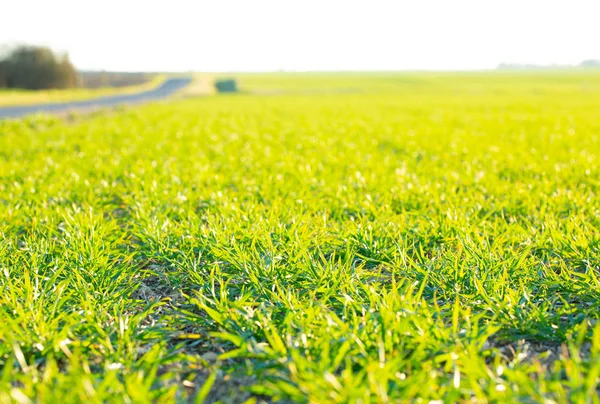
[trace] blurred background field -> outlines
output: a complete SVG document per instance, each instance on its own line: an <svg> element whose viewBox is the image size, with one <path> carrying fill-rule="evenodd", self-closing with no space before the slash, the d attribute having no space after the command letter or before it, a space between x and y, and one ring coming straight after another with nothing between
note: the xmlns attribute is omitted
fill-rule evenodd
<svg viewBox="0 0 600 404"><path fill-rule="evenodd" d="M332 92L346 93L359 92L391 92L402 91L414 98L431 93L452 95L487 94L492 96L505 94L541 96L552 94L594 93L598 90L600 70L592 69L550 69L548 70L528 70L464 72L321 72L242 73L231 74L240 81L240 88L244 91L275 94L279 92L295 93Z"/></svg>

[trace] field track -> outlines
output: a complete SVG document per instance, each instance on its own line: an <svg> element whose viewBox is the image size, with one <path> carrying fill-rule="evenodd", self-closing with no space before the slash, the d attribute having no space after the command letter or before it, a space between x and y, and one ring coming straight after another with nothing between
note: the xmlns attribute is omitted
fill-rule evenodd
<svg viewBox="0 0 600 404"><path fill-rule="evenodd" d="M6 107L0 107L0 119L11 118L16 118L36 113L60 113L77 110L83 110L104 107L110 107L125 104L132 104L161 99L170 96L185 87L191 82L191 78L170 78L154 89L140 92L140 93L109 96L96 98L87 100L55 103L47 103L31 105Z"/></svg>

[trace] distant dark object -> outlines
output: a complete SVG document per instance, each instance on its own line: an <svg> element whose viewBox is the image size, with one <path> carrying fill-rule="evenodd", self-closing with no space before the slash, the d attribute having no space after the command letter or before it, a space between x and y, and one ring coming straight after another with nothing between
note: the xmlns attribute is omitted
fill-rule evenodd
<svg viewBox="0 0 600 404"><path fill-rule="evenodd" d="M33 46L20 46L13 49L0 59L0 87L36 90L45 89L61 89L74 87L78 87L80 83L80 78L74 67L66 54L55 54L49 48Z"/></svg>
<svg viewBox="0 0 600 404"><path fill-rule="evenodd" d="M586 60L582 62L581 61L580 67L589 68L600 68L600 60Z"/></svg>
<svg viewBox="0 0 600 404"><path fill-rule="evenodd" d="M237 86L236 80L234 79L220 79L215 81L215 85L217 92L222 93L233 93L238 91Z"/></svg>

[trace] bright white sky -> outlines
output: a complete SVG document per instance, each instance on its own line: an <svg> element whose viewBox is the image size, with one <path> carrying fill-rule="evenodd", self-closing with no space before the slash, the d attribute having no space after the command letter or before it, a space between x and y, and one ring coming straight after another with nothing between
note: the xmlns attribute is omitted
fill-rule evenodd
<svg viewBox="0 0 600 404"><path fill-rule="evenodd" d="M576 64L585 59L600 58L600 0L362 0L173 0L165 1L143 0L0 0L0 43L20 42L49 45L55 49L68 51L76 66L83 69L184 71L189 70L211 71L296 70L334 70L479 69L493 68L501 62L541 64Z"/></svg>

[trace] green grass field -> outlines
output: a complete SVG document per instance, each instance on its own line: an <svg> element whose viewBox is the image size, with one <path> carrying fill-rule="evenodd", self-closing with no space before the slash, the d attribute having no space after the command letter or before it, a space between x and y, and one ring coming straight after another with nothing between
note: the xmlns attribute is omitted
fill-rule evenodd
<svg viewBox="0 0 600 404"><path fill-rule="evenodd" d="M600 152L600 73L572 72L535 73L424 73L239 75L244 94L195 98L73 118L37 117L0 123L0 402L234 402L291 401L320 403L377 402L598 402L600 369L600 216L598 159Z"/></svg>

